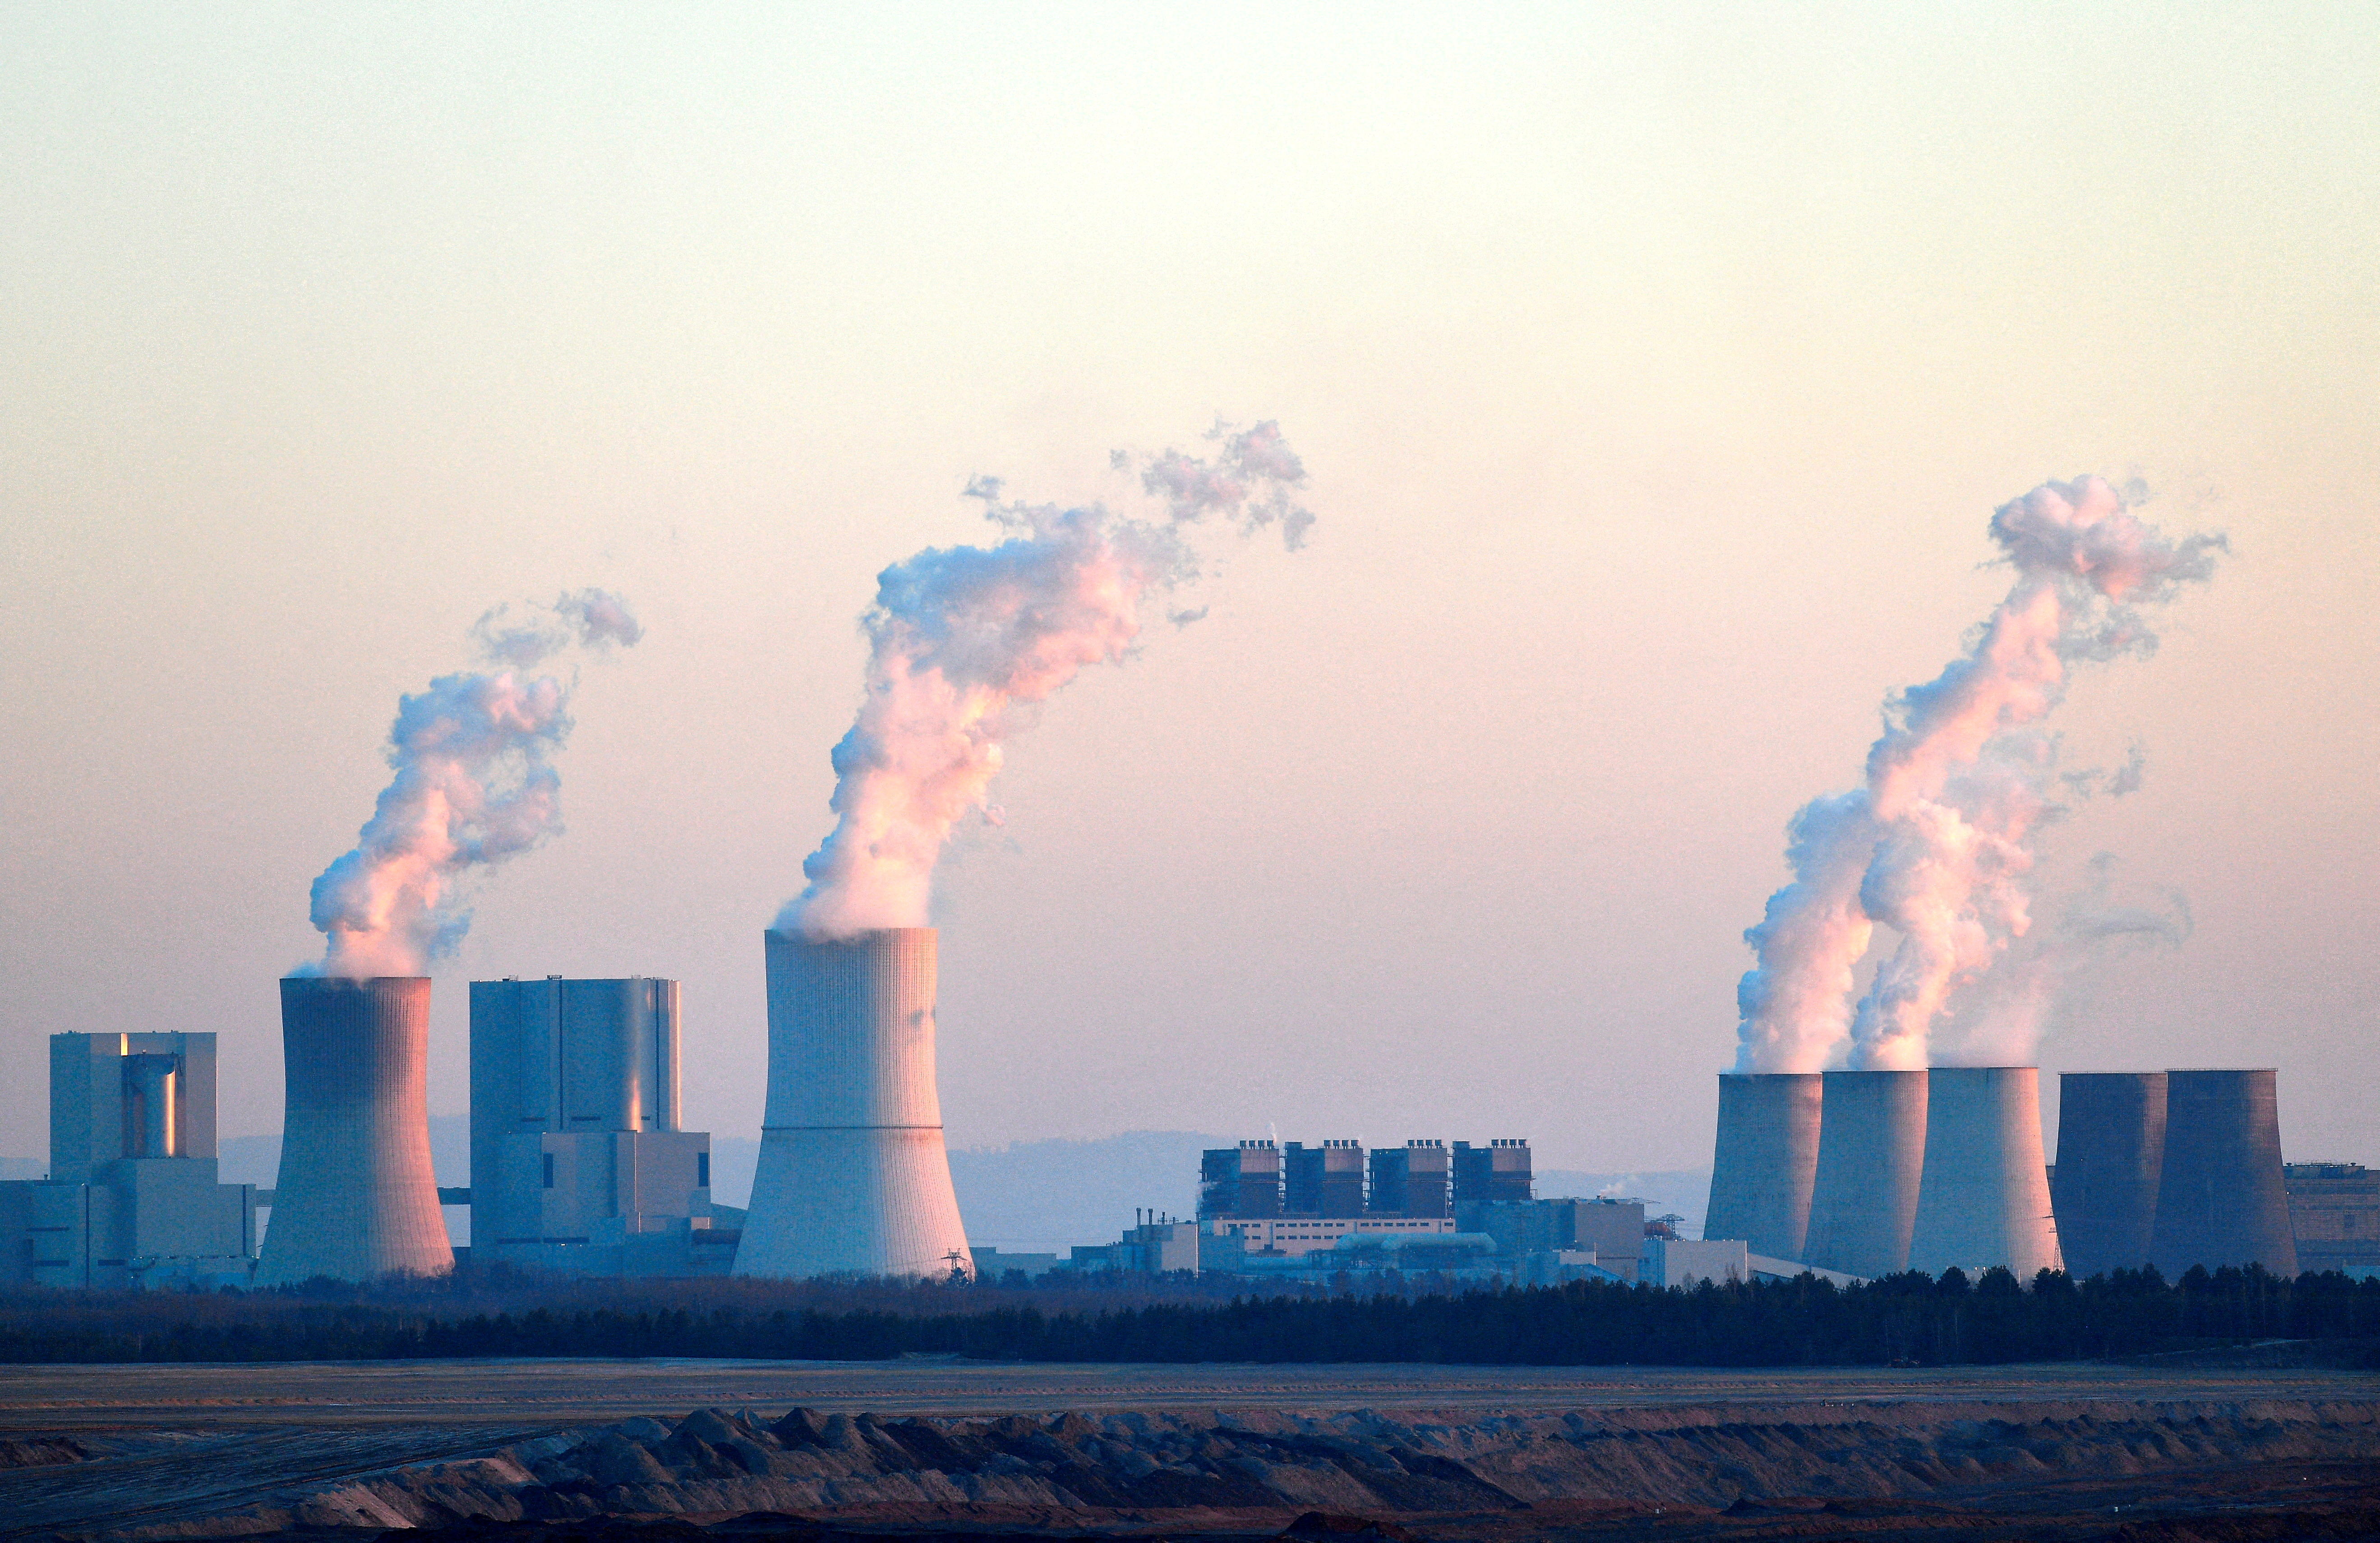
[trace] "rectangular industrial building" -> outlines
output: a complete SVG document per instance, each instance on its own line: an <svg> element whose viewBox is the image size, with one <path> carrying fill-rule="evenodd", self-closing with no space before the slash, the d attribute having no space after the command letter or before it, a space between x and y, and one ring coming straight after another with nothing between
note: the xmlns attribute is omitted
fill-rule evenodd
<svg viewBox="0 0 2380 1543"><path fill-rule="evenodd" d="M540 1268L601 1274L678 1275L724 1273L733 1261L735 1233L711 1224L710 1135L680 1130L680 994L677 981L655 978L565 979L473 981L469 990L473 1256Z"/></svg>
<svg viewBox="0 0 2380 1543"><path fill-rule="evenodd" d="M0 1183L0 1282L70 1287L248 1284L256 1257L256 1190L217 1182L215 1034L177 1032L99 1034L69 1032L50 1037L50 1171L47 1180Z"/></svg>
<svg viewBox="0 0 2380 1543"><path fill-rule="evenodd" d="M2303 1163L2285 1165L2284 1178L2289 1218L2296 1243L2297 1263L2301 1272L2380 1269L2380 1172L2354 1163Z"/></svg>

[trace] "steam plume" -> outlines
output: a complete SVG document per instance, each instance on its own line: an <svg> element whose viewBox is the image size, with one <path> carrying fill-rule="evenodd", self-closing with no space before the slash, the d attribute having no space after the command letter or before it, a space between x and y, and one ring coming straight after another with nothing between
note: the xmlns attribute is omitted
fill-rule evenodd
<svg viewBox="0 0 2380 1543"><path fill-rule="evenodd" d="M424 692L402 697L385 755L395 772L353 849L334 861L311 885L310 919L328 938L324 959L293 973L361 978L417 975L459 942L471 919L455 885L469 869L501 863L559 832L558 777L549 759L568 735L570 686L548 674L527 680L517 674L574 643L595 650L635 644L643 631L619 596L586 589L515 617L507 606L482 615L471 635L483 660L511 668L437 677Z"/></svg>
<svg viewBox="0 0 2380 1543"><path fill-rule="evenodd" d="M1925 1065L1927 1030L1954 988L1989 966L2030 926L2024 881L2033 862L2026 838L2053 808L2056 743L2034 728L2062 699L2071 663L2150 654L2156 644L2142 609L2168 601L2183 584L2209 578L2223 537L2202 534L2175 541L2135 516L2103 480L2046 484L1997 510L1989 530L2018 577L1982 627L1973 648L1929 683L1906 688L1886 703L1884 735L1871 747L1863 787L1814 800L1793 818L1788 853L1795 879L1770 899L1764 920L1745 934L1758 959L1741 984L1739 1071L1821 1070L1849 1034L1852 1065L1881 1070ZM1853 1012L1849 1001L1855 968L1877 922L1897 929L1900 939ZM2119 791L2138 781L2136 765L2113 779Z"/></svg>
<svg viewBox="0 0 2380 1543"><path fill-rule="evenodd" d="M1212 516L1248 532L1278 525L1289 548L1299 547L1314 517L1293 500L1306 473L1272 422L1240 431L1220 423L1207 437L1218 448L1203 459L1173 449L1143 460L1118 453L1117 467L1139 471L1142 489L1165 503L1163 522L1123 518L1099 504L1072 508L1004 502L998 480L979 478L965 491L1008 535L993 546L929 549L880 573L877 599L862 621L871 647L863 704L854 725L833 749L835 828L803 865L808 886L783 909L776 925L815 938L847 937L870 929L927 925L933 869L951 827L972 808L996 819L986 794L1023 712L1065 686L1087 665L1123 661L1141 631L1143 605L1197 577L1197 557L1184 532Z"/></svg>

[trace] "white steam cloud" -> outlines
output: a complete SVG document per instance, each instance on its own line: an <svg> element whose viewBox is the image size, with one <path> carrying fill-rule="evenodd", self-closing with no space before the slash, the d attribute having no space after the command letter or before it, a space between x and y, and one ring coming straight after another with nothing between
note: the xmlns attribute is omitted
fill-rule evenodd
<svg viewBox="0 0 2380 1543"><path fill-rule="evenodd" d="M992 546L930 549L884 570L863 626L871 646L864 701L855 724L833 749L835 828L803 865L808 886L783 908L775 925L814 938L845 938L871 929L928 925L933 869L949 832L970 809L1000 820L987 796L1008 739L1027 712L1093 664L1122 662L1142 631L1142 608L1198 577L1197 558L1185 531L1212 516L1250 533L1278 526L1288 548L1300 547L1314 517L1293 499L1306 474L1273 422L1241 430L1219 423L1207 438L1217 448L1206 458L1171 450L1152 457L1116 456L1166 508L1163 521L1127 519L1097 504L1071 508L1003 502L1000 481L979 478L966 492L1008 535ZM1183 626L1201 614L1177 610L1167 618Z"/></svg>
<svg viewBox="0 0 2380 1543"><path fill-rule="evenodd" d="M596 589L563 595L552 607L496 608L481 617L471 635L482 660L508 669L439 676L423 692L402 697L385 755L395 772L353 848L315 879L310 893L310 920L328 938L325 957L293 973L358 978L417 975L459 942L472 919L457 888L464 875L531 849L560 831L559 780L550 759L570 733L569 685L550 675L524 678L518 674L574 644L600 651L638 642L643 631L620 598Z"/></svg>
<svg viewBox="0 0 2380 1543"><path fill-rule="evenodd" d="M1740 984L1739 1072L1821 1070L1849 1039L1851 1065L1873 1069L1913 1069L1926 1065L1928 1030L1954 990L1988 969L2030 926L2026 878L2034 861L2026 842L2034 826L2055 813L2056 742L2035 727L2063 698L2071 663L2147 655L2156 645L2142 609L2169 601L2183 584L2208 579L2224 538L2202 534L2176 541L2138 517L2103 480L2047 484L1996 511L1990 531L2018 578L1984 625L1972 650L1932 682L1900 692L1886 704L1884 734L1870 749L1864 786L1815 800L1793 817L1787 853L1795 879L1770 899L1764 920L1744 934L1758 961ZM1851 1001L1855 968L1879 922L1900 935L1855 1008ZM2105 780L2109 793L2130 792L2141 776L2139 756Z"/></svg>

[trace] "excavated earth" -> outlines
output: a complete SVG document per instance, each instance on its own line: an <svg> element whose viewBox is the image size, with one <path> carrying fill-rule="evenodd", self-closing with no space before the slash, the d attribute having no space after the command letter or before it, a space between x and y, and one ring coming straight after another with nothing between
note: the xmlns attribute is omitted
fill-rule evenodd
<svg viewBox="0 0 2380 1543"><path fill-rule="evenodd" d="M2098 1392L2066 1367L2030 1399L2021 1379L2002 1379L1965 1398L1940 1385L1864 1385L1857 1396L1796 1396L1775 1379L1746 1379L1749 1397L1692 1403L1582 1398L1567 1410L1536 1397L1502 1409L1474 1376L1462 1406L1132 1408L997 1415L710 1409L562 1426L505 1423L501 1407L463 1421L341 1420L326 1406L299 1420L30 1429L19 1405L0 1440L0 1525L11 1537L122 1540L278 1537L564 1540L784 1537L808 1539L1099 1537L1517 1540L1545 1538L2181 1539L2380 1538L2380 1379L2151 1384L2115 1377Z"/></svg>

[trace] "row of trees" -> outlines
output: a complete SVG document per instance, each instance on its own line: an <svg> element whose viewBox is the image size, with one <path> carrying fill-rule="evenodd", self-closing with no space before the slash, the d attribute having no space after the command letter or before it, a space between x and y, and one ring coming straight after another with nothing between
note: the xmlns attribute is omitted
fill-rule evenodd
<svg viewBox="0 0 2380 1543"><path fill-rule="evenodd" d="M657 1306L649 1282L608 1303L584 1282L555 1289L560 1300L487 1310L469 1296L272 1294L207 1298L27 1292L0 1301L0 1362L274 1361L523 1356L685 1356L865 1360L921 1352L983 1359L1091 1362L1430 1362L1452 1364L1761 1366L1994 1363L2103 1358L2275 1338L2380 1342L2380 1282L2330 1274L2283 1279L2253 1268L2192 1272L2169 1284L2152 1269L2078 1281L2050 1270L2023 1284L1998 1269L1972 1281L1955 1269L1938 1279L1916 1271L1840 1290L1816 1278L1669 1291L1594 1282L1524 1290L1120 1301L1064 1311L1025 1294L967 1285L905 1287L896 1300L792 1306L742 1291L691 1307Z"/></svg>

